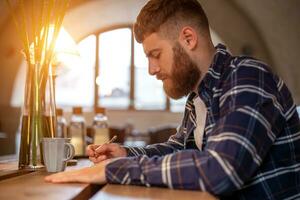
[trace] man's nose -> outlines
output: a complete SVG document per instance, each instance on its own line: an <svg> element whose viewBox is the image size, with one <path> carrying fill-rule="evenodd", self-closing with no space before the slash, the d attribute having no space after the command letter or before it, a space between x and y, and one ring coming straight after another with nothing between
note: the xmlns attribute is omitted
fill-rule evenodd
<svg viewBox="0 0 300 200"><path fill-rule="evenodd" d="M156 75L160 70L159 66L158 65L151 62L149 62L148 71L150 75Z"/></svg>

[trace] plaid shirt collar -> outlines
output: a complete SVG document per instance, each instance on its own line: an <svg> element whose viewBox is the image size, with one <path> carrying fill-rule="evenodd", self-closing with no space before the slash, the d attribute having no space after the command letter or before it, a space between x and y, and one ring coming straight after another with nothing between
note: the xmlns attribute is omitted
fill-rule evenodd
<svg viewBox="0 0 300 200"><path fill-rule="evenodd" d="M227 51L226 50L226 46L222 44L218 44L216 47L216 52L214 56L213 61L203 79L200 83L198 87L198 94L194 93L196 92L191 92L188 96L187 102L194 110L193 100L199 96L203 101L207 107L210 105L213 98L213 94L219 82L224 68L232 58L231 54Z"/></svg>
<svg viewBox="0 0 300 200"><path fill-rule="evenodd" d="M188 133L187 133L186 137L193 137L193 134L189 134L197 127L196 116L194 101L195 98L200 97L208 109L212 105L213 95L216 91L221 80L222 73L224 69L229 63L232 58L232 56L226 51L226 47L220 43L216 47L216 52L214 56L213 61L203 79L200 83L198 87L198 93L192 92L189 95L187 100L185 114L184 127L186 127Z"/></svg>

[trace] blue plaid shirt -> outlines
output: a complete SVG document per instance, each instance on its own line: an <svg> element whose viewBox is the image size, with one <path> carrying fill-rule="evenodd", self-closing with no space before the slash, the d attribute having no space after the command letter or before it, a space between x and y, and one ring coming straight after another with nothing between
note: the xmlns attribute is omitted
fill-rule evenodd
<svg viewBox="0 0 300 200"><path fill-rule="evenodd" d="M171 188L207 191L222 198L235 199L300 199L300 131L299 118L291 95L288 89L281 79L271 73L269 68L263 62L247 57L232 57L223 45L218 45L213 62L198 88L198 95L192 92L188 98L182 123L176 134L171 136L167 142L158 144L149 145L143 148L135 147L126 147L129 157L117 159L106 166L106 175L108 182L113 183L167 187ZM201 150L197 148L193 132L196 126L196 115L193 100L199 96L206 105L207 114L202 146Z"/></svg>

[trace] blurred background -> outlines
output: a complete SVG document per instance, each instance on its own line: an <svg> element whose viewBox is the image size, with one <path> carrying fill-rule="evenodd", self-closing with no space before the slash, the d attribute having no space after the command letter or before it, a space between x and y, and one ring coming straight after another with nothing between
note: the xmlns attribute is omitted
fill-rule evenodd
<svg viewBox="0 0 300 200"><path fill-rule="evenodd" d="M180 124L186 98L175 101L168 99L162 90L162 83L148 75L147 62L141 45L135 42L132 32L132 24L146 0L72 0L63 23L63 28L59 35L56 50L56 64L57 69L56 84L56 98L57 106L63 109L65 118L69 123L73 106L82 107L87 127L92 124L94 113L94 108L100 106L106 108L106 113L111 130L119 131L124 137L118 142L136 145L142 145L165 140L176 128ZM296 103L300 104L300 54L298 49L300 44L300 28L299 24L300 14L300 0L199 0L208 15L214 44L222 43L226 45L232 54L237 55L242 54L256 57L269 64L274 72L281 76L291 90ZM0 0L0 156L18 154L21 106L23 102L26 66L26 62L21 52L22 45L17 33L9 10L5 0ZM133 140L137 143L129 143Z"/></svg>

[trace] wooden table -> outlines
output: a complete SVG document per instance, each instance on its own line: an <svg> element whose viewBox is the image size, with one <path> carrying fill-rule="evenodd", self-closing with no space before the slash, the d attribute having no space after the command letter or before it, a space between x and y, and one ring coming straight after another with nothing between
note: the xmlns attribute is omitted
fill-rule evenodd
<svg viewBox="0 0 300 200"><path fill-rule="evenodd" d="M159 188L153 187L149 188L141 186L119 185L115 185L107 184L98 192L90 199L95 200L132 200L148 200L152 199L175 200L189 200L193 199L202 200L214 200L217 199L208 193L196 191L178 190L173 190L165 188Z"/></svg>
<svg viewBox="0 0 300 200"><path fill-rule="evenodd" d="M168 199L172 200L183 199L206 199L204 200L216 199L208 193L203 192L180 190L173 190L165 188L150 188L138 186L116 185L108 184L104 185L68 183L69 184L54 184L45 182L44 177L50 173L46 172L44 168L36 171L21 170L17 170L17 162L2 163L0 165L0 199L20 199L24 200L29 199L55 200L60 199L60 200L67 199L91 199L96 200L100 199L107 200L130 200L153 199ZM71 170L76 168L80 168L92 164L87 160L80 160L76 166L68 167L67 170Z"/></svg>

